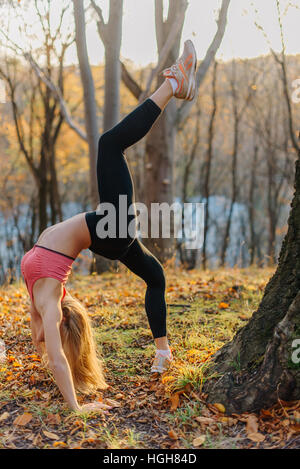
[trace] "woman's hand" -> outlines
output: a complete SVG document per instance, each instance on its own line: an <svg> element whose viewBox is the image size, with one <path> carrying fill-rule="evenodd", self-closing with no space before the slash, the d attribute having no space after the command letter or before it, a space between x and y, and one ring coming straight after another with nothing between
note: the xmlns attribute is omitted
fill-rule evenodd
<svg viewBox="0 0 300 469"><path fill-rule="evenodd" d="M101 412L106 411L111 409L112 407L103 403L96 401L95 401L81 406L78 411L80 413L97 412Z"/></svg>

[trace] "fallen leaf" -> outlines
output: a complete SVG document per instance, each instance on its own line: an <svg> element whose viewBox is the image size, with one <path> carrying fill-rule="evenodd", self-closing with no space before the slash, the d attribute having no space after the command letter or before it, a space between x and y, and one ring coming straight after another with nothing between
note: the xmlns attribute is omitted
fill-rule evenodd
<svg viewBox="0 0 300 469"><path fill-rule="evenodd" d="M50 425L59 425L61 422L61 418L59 414L48 414L47 419L47 423Z"/></svg>
<svg viewBox="0 0 300 469"><path fill-rule="evenodd" d="M263 409L260 411L261 415L262 416L268 418L273 418L273 416L272 412L271 412L268 410Z"/></svg>
<svg viewBox="0 0 300 469"><path fill-rule="evenodd" d="M32 419L32 415L29 413L25 413L21 415L17 416L13 423L14 425L23 426L27 425L31 420Z"/></svg>
<svg viewBox="0 0 300 469"><path fill-rule="evenodd" d="M290 426L290 430L294 433L300 433L300 424L294 424Z"/></svg>
<svg viewBox="0 0 300 469"><path fill-rule="evenodd" d="M251 433L247 435L247 438L251 440L252 441L259 443L259 442L263 442L265 440L265 436L262 434L258 432L254 433Z"/></svg>
<svg viewBox="0 0 300 469"><path fill-rule="evenodd" d="M9 417L9 413L7 412L3 412L5 413L1 414L0 418L0 422L5 420Z"/></svg>
<svg viewBox="0 0 300 469"><path fill-rule="evenodd" d="M178 408L180 400L180 395L177 391L177 393L173 394L170 399L171 401L171 409L169 410L174 411Z"/></svg>
<svg viewBox="0 0 300 469"><path fill-rule="evenodd" d="M178 435L177 434L174 430L170 430L168 433L169 437L174 440L177 440L178 439Z"/></svg>
<svg viewBox="0 0 300 469"><path fill-rule="evenodd" d="M242 314L238 315L239 319L243 320L244 321L248 320L249 318L245 315Z"/></svg>
<svg viewBox="0 0 300 469"><path fill-rule="evenodd" d="M121 405L120 403L112 399L107 398L106 400L105 398L105 404L107 404L112 407L114 408L115 407L120 407Z"/></svg>
<svg viewBox="0 0 300 469"><path fill-rule="evenodd" d="M213 419L208 417L198 416L200 417L196 417L195 420L200 423L205 425L214 424L217 422Z"/></svg>
<svg viewBox="0 0 300 469"><path fill-rule="evenodd" d="M42 442L42 438L39 432L34 438L33 441L33 445L36 446L40 445Z"/></svg>
<svg viewBox="0 0 300 469"><path fill-rule="evenodd" d="M192 446L198 447L202 445L204 444L202 443L204 443L206 439L205 435L201 435L201 436L195 438L192 443L194 445Z"/></svg>
<svg viewBox="0 0 300 469"><path fill-rule="evenodd" d="M300 412L296 411L294 411L293 416L294 419L300 422Z"/></svg>
<svg viewBox="0 0 300 469"><path fill-rule="evenodd" d="M229 417L223 417L219 420L223 423L229 426L231 426L235 424L236 424L236 419Z"/></svg>
<svg viewBox="0 0 300 469"><path fill-rule="evenodd" d="M60 447L65 447L67 446L66 443L65 443L61 441L56 441L53 443L53 447L57 447L62 446Z"/></svg>
<svg viewBox="0 0 300 469"><path fill-rule="evenodd" d="M215 408L219 410L219 412L224 413L225 413L226 410L223 404L219 403L215 403L213 404Z"/></svg>
<svg viewBox="0 0 300 469"><path fill-rule="evenodd" d="M59 436L51 432L50 432L43 430L43 434L48 438L50 439L57 440L59 439Z"/></svg>
<svg viewBox="0 0 300 469"><path fill-rule="evenodd" d="M254 415L249 415L246 421L246 430L248 437L249 435L250 434L256 434L258 431L258 420L256 416Z"/></svg>
<svg viewBox="0 0 300 469"><path fill-rule="evenodd" d="M225 309L229 308L229 304L224 302L221 302L218 307L221 309Z"/></svg>

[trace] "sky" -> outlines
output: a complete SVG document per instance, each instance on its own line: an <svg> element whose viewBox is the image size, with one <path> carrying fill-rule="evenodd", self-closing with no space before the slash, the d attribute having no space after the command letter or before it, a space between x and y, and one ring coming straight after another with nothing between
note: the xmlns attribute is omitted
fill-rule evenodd
<svg viewBox="0 0 300 469"><path fill-rule="evenodd" d="M256 18L262 24L267 33L274 50L280 50L280 39L275 0L231 0L228 17L228 25L220 48L217 57L227 60L233 57L253 57L268 53L269 48L265 38L255 25ZM144 65L156 61L157 57L154 18L154 0L124 0L123 35L121 53L124 58L130 59L137 65ZM203 58L216 30L216 14L220 5L220 0L189 0L182 37L182 44L185 39L192 38L195 44L197 52L199 58ZM300 0L294 0L299 6L299 10L291 7L284 19L285 33L288 53L300 53L299 29L300 21ZM98 34L94 25L88 25L87 30L89 53L92 62L96 63L103 58L103 47L99 45ZM99 5L103 6L103 11L106 15L105 6L109 2L98 0ZM281 7L283 11L287 1L281 0ZM255 8L258 8L258 17L255 12Z"/></svg>
<svg viewBox="0 0 300 469"><path fill-rule="evenodd" d="M220 48L216 57L226 60L236 57L253 57L268 53L269 47L265 38L255 25L255 20L259 21L266 31L272 47L276 50L280 50L280 33L277 19L276 0L231 0L228 17L228 25ZM123 29L121 53L122 58L131 60L137 67L156 62L157 56L154 17L154 0L124 0L123 17ZM222 0L189 0L182 36L182 43L189 38L193 39L199 59L203 58L216 30L216 16ZM298 4L299 9L290 8L283 19L287 52L292 54L300 53L299 28L300 22L300 0L292 0L293 4ZM86 23L88 50L91 64L98 64L104 61L104 48L99 38L95 21ZM12 33L16 42L25 44L19 35L15 16L9 15ZM66 63L77 63L77 57L75 45L68 50ZM106 20L108 13L109 0L96 0L102 8ZM34 22L31 8L27 14L27 23ZM51 0L52 9L54 17L56 11L55 4L61 0ZM281 9L284 10L288 0L280 0ZM3 6L6 0L0 0ZM164 0L166 7L169 1ZM259 13L254 13L256 8ZM70 16L69 22L73 20ZM86 0L86 5L90 2Z"/></svg>

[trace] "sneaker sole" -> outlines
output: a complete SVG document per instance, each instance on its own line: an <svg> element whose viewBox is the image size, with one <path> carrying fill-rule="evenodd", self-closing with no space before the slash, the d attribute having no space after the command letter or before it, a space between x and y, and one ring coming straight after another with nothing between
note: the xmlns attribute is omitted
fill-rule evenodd
<svg viewBox="0 0 300 469"><path fill-rule="evenodd" d="M193 100L193 99L195 95L196 84L195 79L195 75L197 59L196 51L192 41L189 41L189 42L192 47L193 58L192 67L193 71L194 69L193 76L193 77L188 87L187 95L186 99L190 101Z"/></svg>

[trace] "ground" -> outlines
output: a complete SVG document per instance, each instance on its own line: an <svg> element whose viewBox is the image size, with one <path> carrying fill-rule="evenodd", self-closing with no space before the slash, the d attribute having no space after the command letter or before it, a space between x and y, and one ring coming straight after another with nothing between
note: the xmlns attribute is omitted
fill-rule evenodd
<svg viewBox="0 0 300 469"><path fill-rule="evenodd" d="M0 363L0 448L101 448L105 449L132 448L200 448L294 448L300 446L300 401L287 403L280 401L273 408L263 410L259 413L227 416L221 403L208 404L202 389L203 382L210 377L209 361L214 352L233 337L237 330L245 324L258 306L265 286L272 273L271 269L221 270L205 273L199 270L187 271L167 267L167 295L169 336L175 359L172 368L162 377L149 374L154 348L144 309L144 283L126 270L99 276L71 276L67 290L85 304L93 324L97 342L102 357L109 389L94 396L78 396L81 403L97 399L113 406L109 413L81 415L68 410L48 370L43 367L31 343L28 296L23 283L0 287L0 335L6 346L6 359Z"/></svg>

